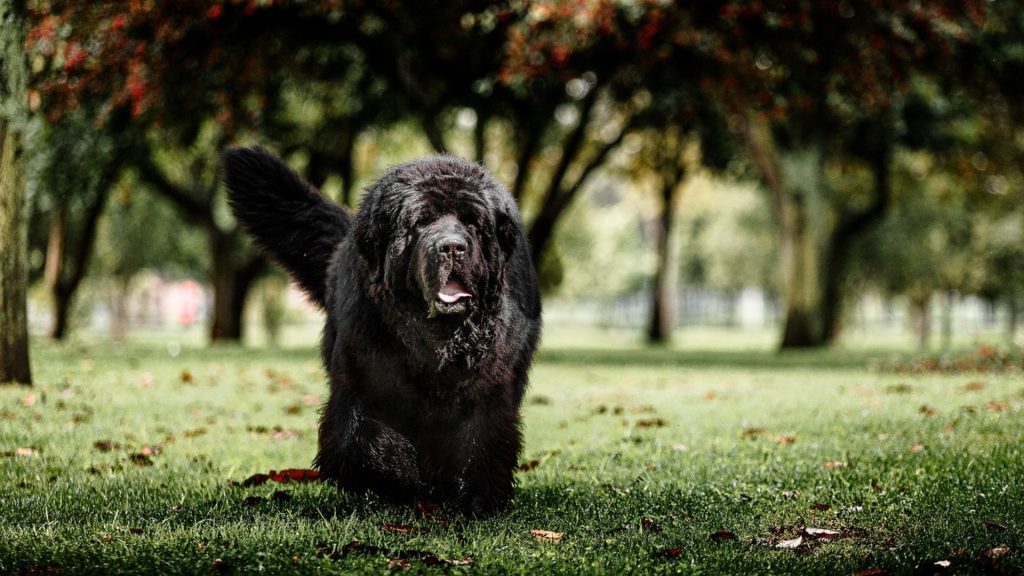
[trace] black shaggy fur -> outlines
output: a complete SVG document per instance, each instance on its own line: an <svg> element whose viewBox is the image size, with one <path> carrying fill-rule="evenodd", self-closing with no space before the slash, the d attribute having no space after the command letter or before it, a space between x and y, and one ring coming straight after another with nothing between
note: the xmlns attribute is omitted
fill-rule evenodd
<svg viewBox="0 0 1024 576"><path fill-rule="evenodd" d="M317 463L324 477L351 491L371 490L397 501L424 499L454 503L467 514L485 515L503 508L510 500L521 443L519 408L541 327L538 285L517 208L506 190L476 164L444 155L396 166L368 189L355 216L331 202L264 149L230 149L225 156L229 201L237 218L263 248L278 260L327 313L321 351L332 389L321 419Z"/></svg>

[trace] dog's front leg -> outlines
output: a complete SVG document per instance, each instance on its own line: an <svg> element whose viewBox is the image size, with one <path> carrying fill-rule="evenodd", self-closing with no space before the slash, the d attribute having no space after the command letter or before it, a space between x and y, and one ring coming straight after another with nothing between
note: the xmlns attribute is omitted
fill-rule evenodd
<svg viewBox="0 0 1024 576"><path fill-rule="evenodd" d="M357 492L371 490L393 501L411 501L423 492L417 461L417 451L414 445L403 435L379 420L363 415L354 399L346 398L344 394L333 394L320 421L319 448L316 463L326 481L334 482L345 489Z"/></svg>
<svg viewBox="0 0 1024 576"><path fill-rule="evenodd" d="M491 410L480 408L467 423L460 434L462 462L457 480L457 504L464 513L475 516L486 516L504 509L511 499L514 487L514 470L517 464L522 441L516 410Z"/></svg>

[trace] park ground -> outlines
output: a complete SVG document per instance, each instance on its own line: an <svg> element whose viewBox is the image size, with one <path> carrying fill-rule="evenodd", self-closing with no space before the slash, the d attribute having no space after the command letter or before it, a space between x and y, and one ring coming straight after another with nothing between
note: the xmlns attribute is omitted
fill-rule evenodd
<svg viewBox="0 0 1024 576"><path fill-rule="evenodd" d="M471 522L432 507L394 507L315 482L279 482L254 474L309 467L315 451L317 413L327 388L313 345L279 350L226 347L202 348L161 337L122 346L85 340L62 347L38 342L34 352L35 388L0 387L0 573L63 574L94 573L381 573L391 570L485 574L754 573L873 574L1024 573L1024 380L1018 364L996 371L989 362L953 364L912 360L878 348L778 354L690 336L677 348L648 349L618 335L553 332L538 357L524 408L526 444L514 504L505 515ZM973 348L960 351L969 358L980 354Z"/></svg>

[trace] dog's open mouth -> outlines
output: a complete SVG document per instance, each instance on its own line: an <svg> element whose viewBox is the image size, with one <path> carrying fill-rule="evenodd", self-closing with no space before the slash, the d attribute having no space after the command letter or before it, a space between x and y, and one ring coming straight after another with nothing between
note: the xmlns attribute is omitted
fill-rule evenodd
<svg viewBox="0 0 1024 576"><path fill-rule="evenodd" d="M436 295L435 299L431 302L429 315L430 319L443 314L461 314L466 312L468 300L472 299L472 295L462 283L455 279L450 279L441 286Z"/></svg>

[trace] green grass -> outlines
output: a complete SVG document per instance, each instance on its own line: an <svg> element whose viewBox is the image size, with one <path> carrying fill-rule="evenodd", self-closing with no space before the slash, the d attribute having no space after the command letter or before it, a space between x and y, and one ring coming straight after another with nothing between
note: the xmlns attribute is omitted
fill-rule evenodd
<svg viewBox="0 0 1024 576"><path fill-rule="evenodd" d="M513 507L503 516L475 523L440 513L426 515L340 492L321 484L268 484L247 488L230 485L260 471L308 467L315 450L317 407L326 390L314 348L274 351L231 348L183 348L173 357L163 345L81 343L62 348L40 343L35 349L36 388L0 387L0 574L62 569L64 573L381 573L392 559L406 557L412 572L523 574L560 573L848 573L883 568L902 574L949 560L947 572L1024 571L1024 452L1024 379L1019 375L894 375L870 369L887 354L868 350L780 355L748 350L644 349L617 338L553 335L537 360L525 408L526 461L538 460L536 468L521 473ZM807 537L797 550L776 548L810 526L841 533L829 542ZM416 550L449 560L474 559L469 566L431 566ZM531 528L564 533L559 543L536 542ZM414 526L413 534L388 530L387 524ZM138 455L146 445L162 448L148 459ZM986 559L987 550L1009 548L996 560ZM711 539L720 529L733 533L734 539ZM344 552L352 540L364 546ZM682 548L673 558L663 551Z"/></svg>

